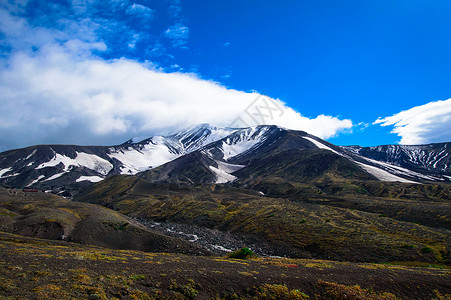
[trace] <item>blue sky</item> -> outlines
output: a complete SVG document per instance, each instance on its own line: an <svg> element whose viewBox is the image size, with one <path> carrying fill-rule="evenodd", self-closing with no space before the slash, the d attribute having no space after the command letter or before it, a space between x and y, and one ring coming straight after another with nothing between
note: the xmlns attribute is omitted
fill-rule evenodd
<svg viewBox="0 0 451 300"><path fill-rule="evenodd" d="M365 146L396 143L411 144L451 141L451 71L451 17L451 1L285 1L277 4L273 1L188 1L166 0L144 1L110 0L36 1L0 1L0 99L3 108L0 117L0 150L45 143L117 144L133 136L146 136L173 131L204 122L225 126L232 124L238 118L253 126L249 112L267 102L281 110L278 119L268 118L259 123L274 123L289 128L305 130L340 145L358 144Z"/></svg>

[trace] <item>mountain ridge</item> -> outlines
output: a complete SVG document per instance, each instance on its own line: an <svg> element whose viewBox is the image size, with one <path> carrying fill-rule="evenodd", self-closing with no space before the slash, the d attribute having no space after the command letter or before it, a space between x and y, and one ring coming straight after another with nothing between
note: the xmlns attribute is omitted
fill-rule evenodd
<svg viewBox="0 0 451 300"><path fill-rule="evenodd" d="M204 174L202 183L227 183L236 180L234 173L248 165L253 159L277 148L313 150L320 149L329 151L351 161L359 167L379 180L422 183L427 181L438 182L451 182L451 162L450 143L443 143L413 146L389 145L373 147L347 146L337 146L305 132L287 129L272 125L262 125L245 128L225 128L202 124L183 131L164 136L155 136L135 142L131 139L119 145L111 146L45 145L39 145L10 150L0 153L0 184L15 187L32 187L70 195L94 183L114 175L124 174L133 175L147 172L155 173L158 168L164 167L161 180L166 178L163 173L169 174L171 168L189 160L194 163L192 152L197 152L196 157L201 160L193 170L201 170ZM187 167L177 173L186 173ZM155 180L158 176L154 174L150 176Z"/></svg>

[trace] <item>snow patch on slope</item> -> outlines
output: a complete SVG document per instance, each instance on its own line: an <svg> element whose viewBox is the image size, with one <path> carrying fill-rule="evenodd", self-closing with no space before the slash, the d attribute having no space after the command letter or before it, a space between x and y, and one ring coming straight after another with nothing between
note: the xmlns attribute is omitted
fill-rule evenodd
<svg viewBox="0 0 451 300"><path fill-rule="evenodd" d="M76 182L86 181L95 182L93 183L98 182L103 180L103 178L98 176L80 176L77 180L76 178Z"/></svg>
<svg viewBox="0 0 451 300"><path fill-rule="evenodd" d="M27 186L31 186L39 181L44 178L46 177L44 175L40 175L40 176L27 185Z"/></svg>
<svg viewBox="0 0 451 300"><path fill-rule="evenodd" d="M348 158L355 162L359 166L367 172L375 176L378 180L385 181L397 182L412 183L419 183L414 181L402 178L394 174L402 175L410 177L416 176L421 177L426 177L425 175L419 174L403 168L386 163L374 160L361 156L361 158L373 164L366 164L362 162L357 161L346 155L342 154L338 152L318 141L312 138L308 137L303 138L310 141L314 144L319 148L328 150L340 155Z"/></svg>
<svg viewBox="0 0 451 300"><path fill-rule="evenodd" d="M113 167L111 163L106 160L95 155L82 152L76 152L77 156L73 159L64 155L57 153L55 153L54 157L49 161L41 164L35 169L41 169L47 167L52 167L56 166L61 163L62 163L64 167L64 171L69 171L69 166L85 167L98 172L103 175L107 175Z"/></svg>
<svg viewBox="0 0 451 300"><path fill-rule="evenodd" d="M42 182L49 181L56 179L60 177L65 174L67 173L65 172L60 172L62 173L58 173L42 181Z"/></svg>
<svg viewBox="0 0 451 300"><path fill-rule="evenodd" d="M443 180L443 179L436 177L428 175L421 174L402 167L379 161L364 157L362 157L363 159L372 163L380 166L391 173L404 176L421 178L425 180L432 180L434 181L439 180Z"/></svg>
<svg viewBox="0 0 451 300"><path fill-rule="evenodd" d="M411 181L397 176L390 173L389 172L377 167L355 161L359 166L369 173L375 176L378 180L385 181L395 181L407 183L416 183L418 182Z"/></svg>
<svg viewBox="0 0 451 300"><path fill-rule="evenodd" d="M7 168L0 170L0 178L3 177L4 174L8 172L12 171L12 167L8 167L10 168Z"/></svg>
<svg viewBox="0 0 451 300"><path fill-rule="evenodd" d="M24 160L28 160L30 158L34 155L36 154L37 150L36 149L32 151L33 152L29 154Z"/></svg>
<svg viewBox="0 0 451 300"><path fill-rule="evenodd" d="M226 161L251 149L256 147L264 141L267 130L262 129L258 131L258 127L250 127L250 128L233 133L222 142L223 158Z"/></svg>
<svg viewBox="0 0 451 300"><path fill-rule="evenodd" d="M336 151L320 142L312 138L303 136L305 137L302 138L309 140L311 142L320 149L325 149L330 151L336 154L342 155L342 154Z"/></svg>
<svg viewBox="0 0 451 300"><path fill-rule="evenodd" d="M181 154L171 152L169 147L166 145L163 137L154 137L140 149L129 147L120 150L112 149L108 155L109 157L118 159L123 165L121 168L121 174L133 174L160 166L179 157Z"/></svg>
<svg viewBox="0 0 451 300"><path fill-rule="evenodd" d="M223 155L224 160L228 160L233 157L234 157L252 148L257 144L260 142L257 140L246 140L235 144L228 144L227 142L223 142L222 149L223 149L224 157Z"/></svg>
<svg viewBox="0 0 451 300"><path fill-rule="evenodd" d="M197 150L206 145L224 138L238 130L233 128L220 128L208 125L209 124L203 124L193 128L179 133L173 136L177 139L182 143L186 152L191 152Z"/></svg>

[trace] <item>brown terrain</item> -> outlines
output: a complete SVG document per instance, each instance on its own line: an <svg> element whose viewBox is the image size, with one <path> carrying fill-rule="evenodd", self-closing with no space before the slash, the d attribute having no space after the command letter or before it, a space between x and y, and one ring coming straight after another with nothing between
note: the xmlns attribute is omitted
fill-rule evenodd
<svg viewBox="0 0 451 300"><path fill-rule="evenodd" d="M91 246L85 246L62 241L50 241L4 233L0 233L0 299L219 299L449 299L451 291L451 271L447 269L410 267L396 265L340 262L304 259L254 258L244 260L222 257L188 256L180 254L152 253L127 250L115 250Z"/></svg>

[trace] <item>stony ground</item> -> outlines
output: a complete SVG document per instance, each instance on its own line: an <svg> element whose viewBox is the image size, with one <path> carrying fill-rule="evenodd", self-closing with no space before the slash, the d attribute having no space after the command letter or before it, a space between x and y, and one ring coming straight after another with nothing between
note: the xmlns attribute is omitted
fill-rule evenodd
<svg viewBox="0 0 451 300"><path fill-rule="evenodd" d="M451 269L409 267L396 265L346 263L320 260L260 258L243 260L215 257L189 256L178 254L152 253L124 250L112 250L99 247L85 246L59 241L50 241L18 236L0 232L0 299L201 299L308 299L351 299L450 299L451 289Z"/></svg>

